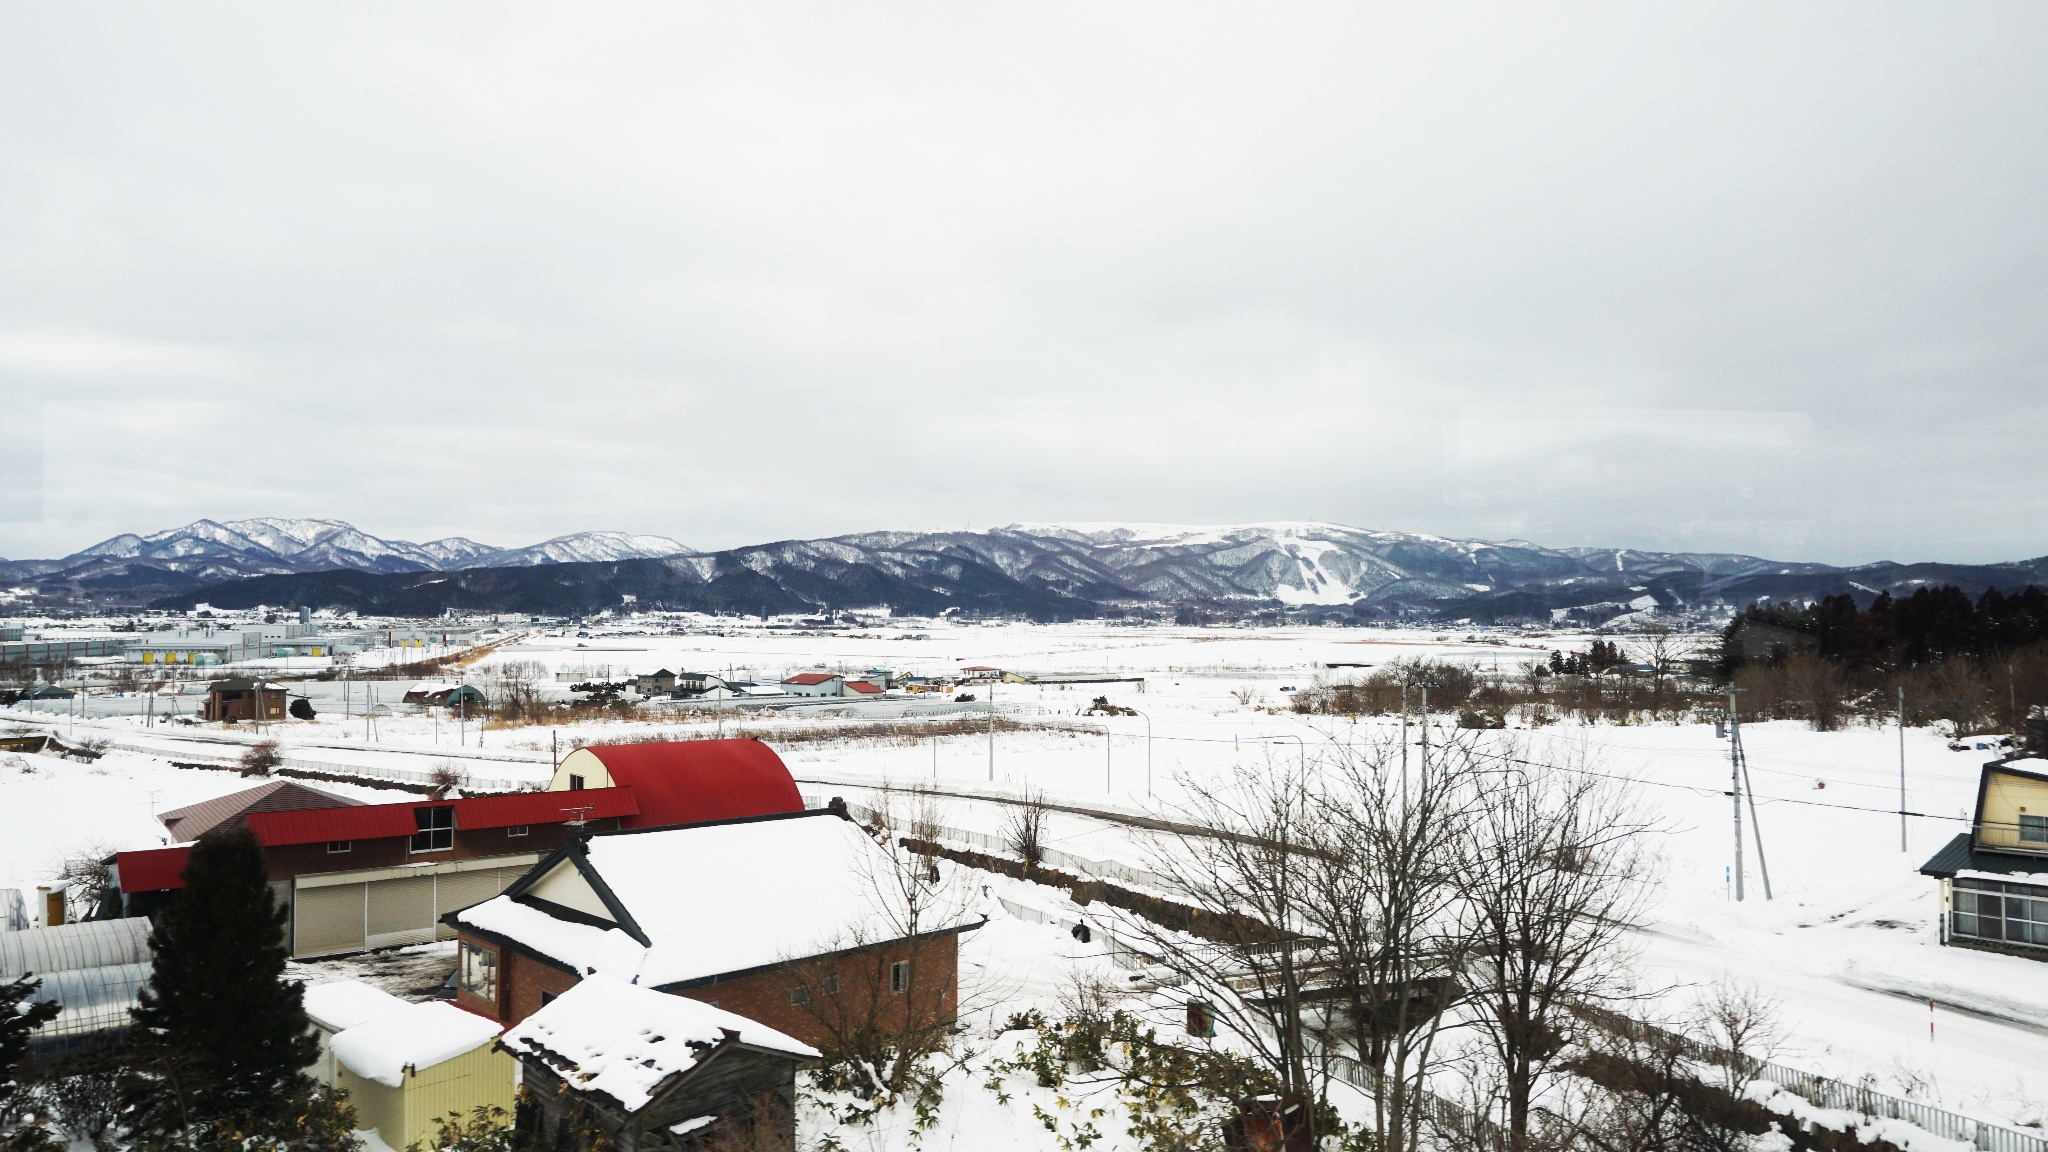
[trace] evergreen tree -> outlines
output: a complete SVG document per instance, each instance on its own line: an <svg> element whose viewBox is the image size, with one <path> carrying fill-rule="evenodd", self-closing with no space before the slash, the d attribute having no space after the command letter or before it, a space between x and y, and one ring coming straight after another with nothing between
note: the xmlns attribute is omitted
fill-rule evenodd
<svg viewBox="0 0 2048 1152"><path fill-rule="evenodd" d="M25 1124L8 1131L22 1107L23 1087L18 1078L19 1068L26 1054L30 1036L35 1029L58 1015L60 1008L55 1001L29 1005L28 999L40 985L40 980L25 975L9 983L0 984L0 1148L13 1152L56 1145L39 1125Z"/></svg>
<svg viewBox="0 0 2048 1152"><path fill-rule="evenodd" d="M285 912L271 895L261 846L245 826L203 836L192 850L179 896L166 908L150 940L155 955L153 975L134 1012L138 1075L130 1086L130 1129L146 1141L153 1136L188 1146L211 1142L201 1134L210 1133L227 1142L270 1135L304 1106L312 1086L302 1071L318 1054L303 1005L303 984L282 979L288 954L283 931Z"/></svg>

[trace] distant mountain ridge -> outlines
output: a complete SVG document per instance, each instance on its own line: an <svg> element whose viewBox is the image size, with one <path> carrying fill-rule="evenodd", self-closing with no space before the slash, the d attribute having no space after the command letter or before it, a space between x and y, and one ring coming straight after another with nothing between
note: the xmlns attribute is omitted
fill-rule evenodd
<svg viewBox="0 0 2048 1152"><path fill-rule="evenodd" d="M378 573L436 572L475 567L510 567L642 558L693 553L691 548L669 538L613 532L578 533L519 548L500 548L456 536L422 543L378 538L340 520L261 517L221 522L205 520L147 535L121 534L56 560L0 561L0 577L73 582L96 587L157 585L186 587L249 576L293 574L342 569Z"/></svg>
<svg viewBox="0 0 2048 1152"><path fill-rule="evenodd" d="M886 606L922 616L950 610L1055 619L1163 609L1204 619L1276 612L1303 619L1424 617L1444 620L1600 623L1635 612L1714 610L1766 599L1811 598L1842 591L1866 600L1883 590L1902 595L1923 584L1956 583L1970 592L2048 582L2048 558L1997 565L1875 564L1849 568L1718 553L1668 553L1627 549L1547 548L1525 541L1473 541L1308 522L1217 526L1126 524L1017 524L982 532L870 532L816 540L789 540L716 552L647 556L636 538L605 546L644 553L573 559L570 546L489 551L484 559L384 572L367 564L172 589L158 602L167 607L302 604L387 614L436 614L447 609L587 613L621 605L776 614ZM467 541L438 541L414 548L480 546ZM545 574L504 571L537 563L547 565ZM513 561L508 556L544 553L549 559Z"/></svg>

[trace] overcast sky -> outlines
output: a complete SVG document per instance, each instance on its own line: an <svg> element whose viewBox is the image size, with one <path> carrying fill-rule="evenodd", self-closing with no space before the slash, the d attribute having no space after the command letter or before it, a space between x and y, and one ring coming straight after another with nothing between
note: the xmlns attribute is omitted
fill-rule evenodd
<svg viewBox="0 0 2048 1152"><path fill-rule="evenodd" d="M5 0L0 33L0 556L58 556L115 533L251 515L339 517L386 538L468 537L507 546L590 528L668 534L700 548L881 528L987 527L1020 520L1220 522L1295 519L1553 544L1741 551L1797 560L1993 560L2048 554L2048 7L2016 4L1161 5L51 5Z"/></svg>

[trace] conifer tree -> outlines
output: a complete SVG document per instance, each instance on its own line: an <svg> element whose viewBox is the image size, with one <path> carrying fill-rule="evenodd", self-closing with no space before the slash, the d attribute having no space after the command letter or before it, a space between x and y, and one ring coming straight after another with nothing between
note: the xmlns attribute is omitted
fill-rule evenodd
<svg viewBox="0 0 2048 1152"><path fill-rule="evenodd" d="M0 1148L12 1152L56 1145L39 1125L25 1124L8 1131L21 1107L22 1087L18 1075L31 1035L36 1028L57 1016L60 1008L56 1002L26 1003L42 982L32 976L25 975L9 983L0 984Z"/></svg>
<svg viewBox="0 0 2048 1152"><path fill-rule="evenodd" d="M130 1088L130 1130L194 1145L196 1132L221 1127L251 1136L281 1122L306 1099L312 1085L302 1071L318 1054L303 1005L303 984L282 979L288 955L283 932L285 913L271 894L261 846L245 826L203 836L192 850L178 897L166 908L150 942L155 954L153 974L134 1011L139 1076Z"/></svg>

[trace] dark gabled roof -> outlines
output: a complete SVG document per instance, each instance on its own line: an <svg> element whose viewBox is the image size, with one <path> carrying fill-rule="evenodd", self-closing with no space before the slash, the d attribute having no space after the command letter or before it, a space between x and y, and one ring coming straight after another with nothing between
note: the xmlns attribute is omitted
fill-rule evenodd
<svg viewBox="0 0 2048 1152"><path fill-rule="evenodd" d="M1922 874L1942 878L1951 878L1963 870L1997 874L2018 874L2048 871L2048 859L2038 856L1984 852L1974 848L1972 833L1960 833L1918 869Z"/></svg>
<svg viewBox="0 0 2048 1152"><path fill-rule="evenodd" d="M177 842L193 841L210 829L241 819L253 813L309 809L361 806L363 802L296 783L279 781L237 792L159 814L158 818Z"/></svg>

